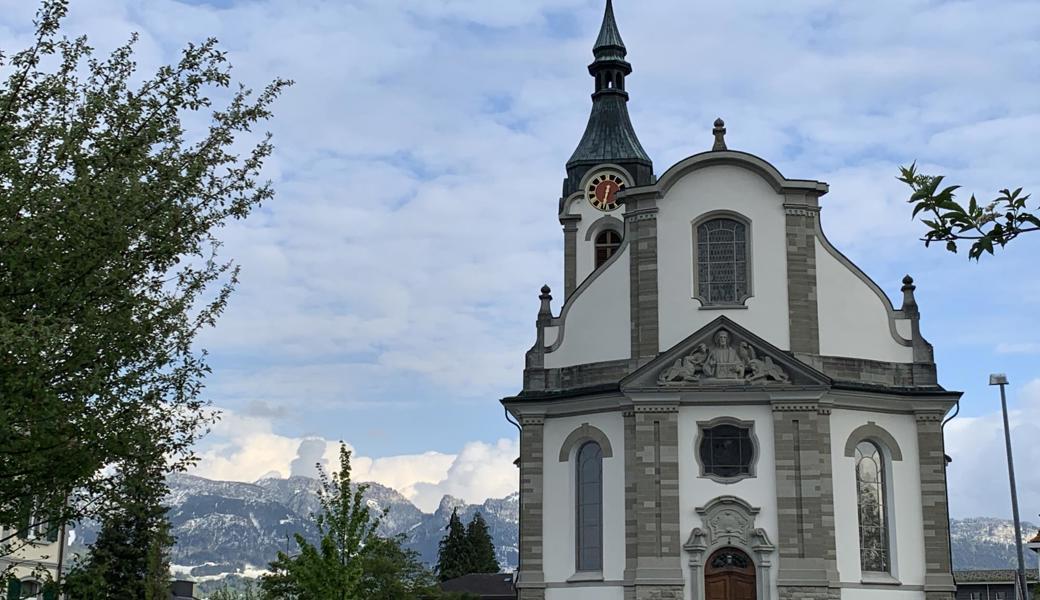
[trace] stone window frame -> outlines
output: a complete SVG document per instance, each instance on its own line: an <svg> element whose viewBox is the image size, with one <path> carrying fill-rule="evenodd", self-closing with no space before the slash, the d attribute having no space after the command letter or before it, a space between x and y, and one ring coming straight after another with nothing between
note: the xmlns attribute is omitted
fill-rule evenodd
<svg viewBox="0 0 1040 600"><path fill-rule="evenodd" d="M851 433L846 443L844 453L845 457L853 459L853 496L856 502L857 526L857 554L859 554L860 537L859 526L859 498L856 450L861 443L868 442L874 445L879 451L882 459L885 527L888 550L888 571L867 571L862 569L862 557L858 562L861 569L861 581L865 584L899 584L898 563L898 544L894 534L897 530L897 513L895 506L894 463L903 461L903 454L895 436L872 421L866 424L858 427Z"/></svg>
<svg viewBox="0 0 1040 600"><path fill-rule="evenodd" d="M747 301L754 296L753 225L751 219L744 215L732 210L721 209L707 212L699 216L691 222L692 268L691 272L692 280L692 298L700 302L700 310L748 309ZM701 225L716 219L727 219L739 222L745 226L745 257L747 276L747 291L745 295L734 303L711 303L702 293L700 289L699 264L700 263L698 230Z"/></svg>
<svg viewBox="0 0 1040 600"><path fill-rule="evenodd" d="M601 263L597 265L597 241L600 235L609 230L614 232L618 235L620 239L619 243L610 258L611 258L619 253L624 244L625 238L625 226L623 221L611 215L605 215L592 223L588 228L585 235L585 240L592 245L592 273L597 271L610 262L609 258Z"/></svg>
<svg viewBox="0 0 1040 600"><path fill-rule="evenodd" d="M747 479L753 479L757 477L757 466L761 456L761 447L755 429L755 421L742 420L734 417L722 416L706 421L697 421L698 430L693 449L699 470L699 478L708 479L724 485L734 484ZM732 477L723 477L713 473L709 473L701 457L701 446L705 439L705 431L722 425L728 425L747 430L752 446L752 455L747 474L743 473Z"/></svg>
<svg viewBox="0 0 1040 600"><path fill-rule="evenodd" d="M603 461L614 456L613 450L608 437L601 429L584 422L582 425L570 433L561 446L559 454L559 463L569 463L572 480L572 496L574 532L574 562L575 574L566 581L570 583L603 581L603 558L602 553L605 547L602 537L604 533L603 507L605 496L602 490L605 486ZM600 467L600 483L601 487L600 512L601 557L599 570L580 570L580 539L578 518L579 496L579 465L577 461L579 452L589 443L594 443L599 446L601 454Z"/></svg>

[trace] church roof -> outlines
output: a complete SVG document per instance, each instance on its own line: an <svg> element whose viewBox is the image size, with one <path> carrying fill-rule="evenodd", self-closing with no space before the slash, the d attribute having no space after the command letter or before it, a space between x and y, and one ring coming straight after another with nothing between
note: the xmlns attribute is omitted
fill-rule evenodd
<svg viewBox="0 0 1040 600"><path fill-rule="evenodd" d="M639 141L628 112L626 98L619 94L605 94L595 99L586 130L577 148L567 163L568 166L584 163L597 164L608 162L643 162L650 164L651 160Z"/></svg>
<svg viewBox="0 0 1040 600"><path fill-rule="evenodd" d="M597 60L624 60L627 50L622 39L613 11L612 0L608 0L600 33L595 44L594 51Z"/></svg>

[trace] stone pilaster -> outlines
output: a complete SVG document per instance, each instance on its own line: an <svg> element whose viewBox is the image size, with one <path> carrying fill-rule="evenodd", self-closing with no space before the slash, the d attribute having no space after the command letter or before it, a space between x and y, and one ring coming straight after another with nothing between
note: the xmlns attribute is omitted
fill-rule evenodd
<svg viewBox="0 0 1040 600"><path fill-rule="evenodd" d="M790 339L791 351L801 353L819 354L819 336L815 242L816 236L816 223L819 213L819 208L811 205L785 204L786 221L787 269Z"/></svg>
<svg viewBox="0 0 1040 600"><path fill-rule="evenodd" d="M927 600L953 600L956 589L952 575L950 551L950 530L947 500L945 457L942 424L943 412L918 412L916 418L918 435L919 461L922 501L925 551L925 590Z"/></svg>
<svg viewBox="0 0 1040 600"><path fill-rule="evenodd" d="M815 401L796 402L788 401L773 401L775 459L778 510L779 596L780 600L840 598L840 592L836 561L836 546L834 531L833 471L831 462L830 409Z"/></svg>
<svg viewBox="0 0 1040 600"><path fill-rule="evenodd" d="M543 559L543 513L544 435L544 416L523 416L520 420L522 427L520 447L520 563L517 580L518 596L519 600L545 600L545 589Z"/></svg>
<svg viewBox="0 0 1040 600"><path fill-rule="evenodd" d="M636 405L632 422L634 439L632 459L635 467L628 471L634 478L635 554L635 599L640 600L680 600L683 596L683 578L681 556L683 540L680 532L678 412L677 405Z"/></svg>
<svg viewBox="0 0 1040 600"><path fill-rule="evenodd" d="M564 236L564 285L565 287L564 302L569 301L573 293L577 287L577 262L578 224L581 218L580 216L567 216L560 219L563 226Z"/></svg>
<svg viewBox="0 0 1040 600"><path fill-rule="evenodd" d="M630 257L631 357L638 368L658 355L659 350L658 259L657 219L656 196L625 198L626 235L629 239Z"/></svg>

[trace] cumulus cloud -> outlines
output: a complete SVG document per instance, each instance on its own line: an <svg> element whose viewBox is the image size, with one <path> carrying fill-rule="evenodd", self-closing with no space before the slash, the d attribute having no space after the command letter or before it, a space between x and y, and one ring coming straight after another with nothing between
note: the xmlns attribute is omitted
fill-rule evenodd
<svg viewBox="0 0 1040 600"><path fill-rule="evenodd" d="M373 458L364 455L347 443L347 448L352 451L352 478L359 482L373 482L395 489L426 512L435 511L443 495L451 495L475 503L506 496L518 490L518 473L513 463L519 452L518 442L504 439L495 443L473 442L465 444L457 454L434 452ZM217 480L250 481L287 474L311 477L318 476L318 462L325 471L337 471L339 463L339 442L314 437L296 439L272 433L271 422L255 417L226 413L200 454L200 461L193 474Z"/></svg>
<svg viewBox="0 0 1040 600"><path fill-rule="evenodd" d="M947 452L953 459L948 471L952 515L961 517L974 516L1011 516L1011 509L1003 425L997 388L989 388L990 401L997 411L974 417L962 417L954 420L947 427ZM1020 387L1012 385L1008 389L1012 406L1010 418L1019 501L1023 519L1030 520L1040 505L1040 471L1034 467L1040 463L1040 395L1040 378Z"/></svg>

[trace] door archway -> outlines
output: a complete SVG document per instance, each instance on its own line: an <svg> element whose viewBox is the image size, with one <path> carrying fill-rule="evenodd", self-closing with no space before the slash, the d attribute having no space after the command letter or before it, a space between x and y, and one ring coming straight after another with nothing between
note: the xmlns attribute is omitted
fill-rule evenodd
<svg viewBox="0 0 1040 600"><path fill-rule="evenodd" d="M751 558L744 552L735 548L723 548L711 555L705 567L705 590L706 600L757 600L756 589L756 573L755 566Z"/></svg>

